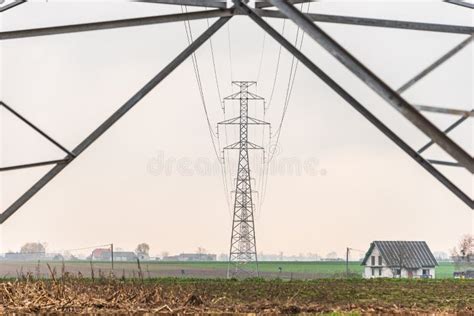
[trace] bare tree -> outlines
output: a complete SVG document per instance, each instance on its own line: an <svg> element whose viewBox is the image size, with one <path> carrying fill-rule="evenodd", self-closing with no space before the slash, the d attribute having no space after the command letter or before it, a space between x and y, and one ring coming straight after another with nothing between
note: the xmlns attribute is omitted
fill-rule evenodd
<svg viewBox="0 0 474 316"><path fill-rule="evenodd" d="M463 236L459 242L458 246L453 248L451 252L452 258L455 264L456 270L462 270L470 268L474 265L474 237L471 233Z"/></svg>
<svg viewBox="0 0 474 316"><path fill-rule="evenodd" d="M36 242L31 242L24 244L21 248L20 252L22 253L37 254L44 254L46 250L45 251L45 247L43 244Z"/></svg>
<svg viewBox="0 0 474 316"><path fill-rule="evenodd" d="M207 253L207 250L206 249L202 247L198 247L197 249L197 253L200 255L202 255Z"/></svg>
<svg viewBox="0 0 474 316"><path fill-rule="evenodd" d="M338 256L336 252L332 251L333 252L329 252L326 256L326 259L334 260L338 258Z"/></svg>
<svg viewBox="0 0 474 316"><path fill-rule="evenodd" d="M150 247L147 243L141 243L136 247L136 251L134 251L138 254L149 255Z"/></svg>
<svg viewBox="0 0 474 316"><path fill-rule="evenodd" d="M397 255L396 259L397 265L396 267L392 268L392 274L397 277L400 278L402 277L402 272L406 267L407 252L406 248L402 245L399 245L401 246L397 248Z"/></svg>

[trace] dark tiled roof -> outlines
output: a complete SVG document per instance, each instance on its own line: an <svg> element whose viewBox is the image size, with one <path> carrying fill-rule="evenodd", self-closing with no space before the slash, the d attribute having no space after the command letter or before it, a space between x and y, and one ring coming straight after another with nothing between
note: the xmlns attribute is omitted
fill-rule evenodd
<svg viewBox="0 0 474 316"><path fill-rule="evenodd" d="M380 252L387 266L398 267L400 265L405 268L411 268L434 267L438 264L425 241L373 241L362 263L365 266L375 246Z"/></svg>

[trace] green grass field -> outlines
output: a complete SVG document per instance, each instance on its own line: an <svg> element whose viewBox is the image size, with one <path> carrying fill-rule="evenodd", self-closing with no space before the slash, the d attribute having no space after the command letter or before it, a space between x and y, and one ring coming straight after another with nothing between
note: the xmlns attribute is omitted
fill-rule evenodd
<svg viewBox="0 0 474 316"><path fill-rule="evenodd" d="M346 262L338 261L336 262L259 262L259 270L266 278L299 279L311 279L337 277L341 277L345 276L346 270ZM154 261L150 262L141 262L141 268L147 277L163 277L220 278L225 277L228 265L227 262L173 262ZM0 275L7 277L14 277L20 272L36 275L40 271L41 276L46 276L50 273L49 268L53 268L58 272L62 270L62 262L54 261L56 262L41 262L39 267L37 262L5 262L0 265ZM91 266L89 261L65 261L65 269L70 272L75 273L81 272L85 277L91 275ZM138 266L136 262L115 262L114 270L114 274L120 275L132 276L138 272ZM436 278L441 279L452 278L455 266L451 263L441 263L436 269ZM363 269L359 262L349 262L349 271L352 278L362 277ZM111 262L93 262L93 267L96 274L100 271L108 274L111 270ZM254 268L253 264L249 264L247 268Z"/></svg>
<svg viewBox="0 0 474 316"><path fill-rule="evenodd" d="M324 274L330 274L334 275L343 274L346 272L346 263L338 261L336 262L259 262L259 271L264 272L269 272L278 273L281 266L281 272L291 273ZM165 266L167 265L184 269L188 268L203 269L227 269L227 262L221 262L161 262L156 264ZM454 270L454 266L452 263L442 262L436 269L436 278L452 278ZM349 262L349 271L354 274L362 275L363 269L359 262Z"/></svg>

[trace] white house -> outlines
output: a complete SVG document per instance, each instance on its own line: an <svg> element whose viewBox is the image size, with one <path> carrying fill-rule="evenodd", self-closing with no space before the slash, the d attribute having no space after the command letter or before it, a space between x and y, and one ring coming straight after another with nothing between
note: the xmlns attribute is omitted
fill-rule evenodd
<svg viewBox="0 0 474 316"><path fill-rule="evenodd" d="M361 264L365 266L364 273L364 278L390 277L417 278L435 278L435 268L438 264L427 244L423 241L373 241Z"/></svg>

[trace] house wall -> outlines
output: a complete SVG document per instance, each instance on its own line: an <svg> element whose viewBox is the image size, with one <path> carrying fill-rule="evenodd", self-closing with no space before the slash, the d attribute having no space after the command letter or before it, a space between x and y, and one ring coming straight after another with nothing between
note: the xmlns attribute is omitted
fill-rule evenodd
<svg viewBox="0 0 474 316"><path fill-rule="evenodd" d="M363 278L377 278L382 277L391 278L396 277L395 272L391 267L387 267L385 261L382 257L382 265L379 265L379 261L378 257L380 256L380 251L375 246L368 259L367 264L364 269ZM421 278L423 275L423 269L429 269L430 271L431 278L435 278L435 266L430 268L425 268L412 270L413 278ZM409 278L409 270L404 268L401 271L401 278ZM375 265L372 265L372 256L375 256ZM372 269L375 268L374 275L372 275ZM382 271L381 275L379 275L379 269L383 270Z"/></svg>
<svg viewBox="0 0 474 316"><path fill-rule="evenodd" d="M387 267L385 262L382 257L382 265L379 265L379 256L381 256L379 249L375 246L370 255L364 270L364 277L367 278L389 277L393 277L392 270L391 268ZM375 265L372 265L372 261L371 257L375 255ZM373 276L372 274L372 269L375 269L374 274ZM379 270L381 270L381 275L379 275Z"/></svg>

